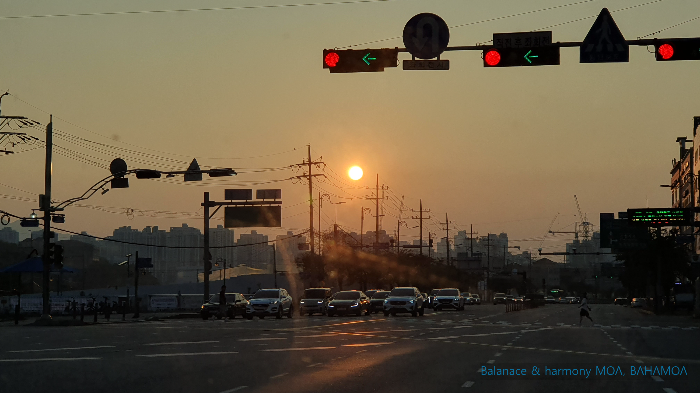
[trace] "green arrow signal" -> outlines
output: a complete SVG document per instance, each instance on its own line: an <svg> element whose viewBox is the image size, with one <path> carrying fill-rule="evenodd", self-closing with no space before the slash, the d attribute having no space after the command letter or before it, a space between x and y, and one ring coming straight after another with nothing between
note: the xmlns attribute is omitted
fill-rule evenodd
<svg viewBox="0 0 700 393"><path fill-rule="evenodd" d="M536 55L531 55L532 50L529 50L525 56L524 57L531 65L532 61L531 58L538 58L538 56Z"/></svg>
<svg viewBox="0 0 700 393"><path fill-rule="evenodd" d="M376 58L374 57L369 57L370 55L370 53L368 53L363 57L363 61L368 65L370 65L370 60L376 60Z"/></svg>

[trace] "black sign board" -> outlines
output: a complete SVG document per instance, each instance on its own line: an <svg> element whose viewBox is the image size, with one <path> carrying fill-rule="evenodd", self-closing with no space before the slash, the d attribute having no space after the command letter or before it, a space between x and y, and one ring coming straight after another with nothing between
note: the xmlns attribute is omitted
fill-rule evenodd
<svg viewBox="0 0 700 393"><path fill-rule="evenodd" d="M691 209L683 208L648 208L646 209L628 209L628 220L631 225L636 225L652 227L675 226L680 226L693 225L694 219L693 214Z"/></svg>
<svg viewBox="0 0 700 393"><path fill-rule="evenodd" d="M225 189L225 200L252 200L252 189Z"/></svg>
<svg viewBox="0 0 700 393"><path fill-rule="evenodd" d="M225 207L225 228L251 227L281 227L281 206L235 206L235 207Z"/></svg>
<svg viewBox="0 0 700 393"><path fill-rule="evenodd" d="M274 200L281 199L281 189L258 189L260 190L256 190L256 199L264 199L262 200L270 199Z"/></svg>
<svg viewBox="0 0 700 393"><path fill-rule="evenodd" d="M136 263L136 267L137 269L148 268L153 268L152 259L150 258L137 258Z"/></svg>

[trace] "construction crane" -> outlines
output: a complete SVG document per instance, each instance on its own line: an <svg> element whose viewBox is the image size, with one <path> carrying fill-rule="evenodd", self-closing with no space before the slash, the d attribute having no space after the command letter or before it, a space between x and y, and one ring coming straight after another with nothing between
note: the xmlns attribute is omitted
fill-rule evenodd
<svg viewBox="0 0 700 393"><path fill-rule="evenodd" d="M581 209L580 208L579 202L576 195L574 195L574 197L578 211L581 222L580 224L581 232L584 241L586 241L590 239L590 222L588 222L586 215L582 213Z"/></svg>

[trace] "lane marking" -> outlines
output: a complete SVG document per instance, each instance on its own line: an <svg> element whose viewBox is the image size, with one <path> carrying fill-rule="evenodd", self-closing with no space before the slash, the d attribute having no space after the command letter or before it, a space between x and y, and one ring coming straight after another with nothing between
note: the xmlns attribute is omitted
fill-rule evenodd
<svg viewBox="0 0 700 393"><path fill-rule="evenodd" d="M237 340L243 342L254 341L261 341L280 340L285 340L288 338L284 337L268 337L264 338L259 338L241 339Z"/></svg>
<svg viewBox="0 0 700 393"><path fill-rule="evenodd" d="M281 374L280 374L270 377L270 379L273 379L278 378L289 374L287 373L283 373Z"/></svg>
<svg viewBox="0 0 700 393"><path fill-rule="evenodd" d="M45 358L23 359L0 359L0 362L23 362L44 361L66 361L89 360L100 360L103 358L95 357L79 357L75 358Z"/></svg>
<svg viewBox="0 0 700 393"><path fill-rule="evenodd" d="M663 382L664 380L658 376L654 375L650 377L652 378L652 379L657 382Z"/></svg>
<svg viewBox="0 0 700 393"><path fill-rule="evenodd" d="M381 342L379 343L372 343L352 344L344 344L341 346L346 347L362 347L366 346L385 345L392 344L395 342Z"/></svg>
<svg viewBox="0 0 700 393"><path fill-rule="evenodd" d="M310 368L318 366L324 364L322 363L315 363L310 365L306 366L309 368Z"/></svg>
<svg viewBox="0 0 700 393"><path fill-rule="evenodd" d="M495 356L497 357L502 355L502 353L496 353Z"/></svg>
<svg viewBox="0 0 700 393"><path fill-rule="evenodd" d="M203 341L183 342L169 342L153 343L145 344L143 345L152 346L171 345L175 345L196 344L213 343L217 343L221 342L217 340L213 340L211 341Z"/></svg>
<svg viewBox="0 0 700 393"><path fill-rule="evenodd" d="M245 388L247 388L247 386L241 386L228 390L220 392L221 393L232 393L241 390Z"/></svg>
<svg viewBox="0 0 700 393"><path fill-rule="evenodd" d="M669 393L676 393L676 391L674 389L670 388L663 388L664 392Z"/></svg>
<svg viewBox="0 0 700 393"><path fill-rule="evenodd" d="M158 354L136 355L138 357L149 357L147 358L156 357L165 357L186 356L209 355L216 355L235 354L239 353L235 351L227 351L225 352L207 352L185 353L176 353Z"/></svg>
<svg viewBox="0 0 700 393"><path fill-rule="evenodd" d="M92 349L111 348L115 348L115 346L89 346L87 347L72 347L60 348L40 349L18 350L12 350L6 352L13 353L25 353L33 352L56 351L64 351L73 350Z"/></svg>
<svg viewBox="0 0 700 393"><path fill-rule="evenodd" d="M468 381L466 382L462 385L462 387L467 388L473 387L474 383L473 381Z"/></svg>
<svg viewBox="0 0 700 393"><path fill-rule="evenodd" d="M260 351L267 352L275 352L296 351L315 350L336 349L336 347L303 347L301 348L292 348L270 349L265 349Z"/></svg>
<svg viewBox="0 0 700 393"><path fill-rule="evenodd" d="M357 351L356 354L362 353L363 352L367 352L367 350L359 350L361 351Z"/></svg>
<svg viewBox="0 0 700 393"><path fill-rule="evenodd" d="M644 363L642 360L636 359L635 358L635 362L642 364Z"/></svg>
<svg viewBox="0 0 700 393"><path fill-rule="evenodd" d="M489 360L488 359L487 364L494 364L495 362L495 360Z"/></svg>

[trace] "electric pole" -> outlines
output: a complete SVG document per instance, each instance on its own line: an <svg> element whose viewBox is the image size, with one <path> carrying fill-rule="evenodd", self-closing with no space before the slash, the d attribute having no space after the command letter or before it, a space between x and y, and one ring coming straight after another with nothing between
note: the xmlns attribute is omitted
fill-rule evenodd
<svg viewBox="0 0 700 393"><path fill-rule="evenodd" d="M423 253L423 230L422 232L423 224L423 220L432 218L430 216L425 218L423 217L423 213L428 213L431 211L429 210L423 210L422 205L422 200L421 198L419 207L419 211L416 211L412 209L412 212L416 212L419 213L419 217L413 216L410 218L414 219L418 219L419 221L420 246L420 254L422 257Z"/></svg>
<svg viewBox="0 0 700 393"><path fill-rule="evenodd" d="M310 229L310 244L311 254L315 253L314 229L313 214L313 188L312 181L313 177L318 176L326 176L323 174L312 174L312 169L313 165L325 164L321 161L312 161L311 157L310 144L307 147L307 158L300 164L295 164L291 166L303 167L307 167L308 172L304 175L296 176L297 179L303 178L307 180L309 187Z"/></svg>
<svg viewBox="0 0 700 393"><path fill-rule="evenodd" d="M381 216L379 209L379 199L380 201L379 192L380 189L379 184L379 176L377 173L376 182L376 193L374 198L370 197L366 197L365 199L370 200L374 200L376 205L375 206L375 216L376 220L375 227L375 241L374 245L375 253L378 253L379 241L379 221ZM382 185L381 189L383 193L386 186Z"/></svg>
<svg viewBox="0 0 700 393"><path fill-rule="evenodd" d="M446 238L445 236L446 244L446 257L447 255L446 261L448 266L451 266L450 255L449 228L449 224L448 215L446 212L446 222L444 223L439 223L442 225L446 225Z"/></svg>
<svg viewBox="0 0 700 393"><path fill-rule="evenodd" d="M50 121L46 128L45 175L45 188L44 195L40 197L40 207L44 214L43 219L44 223L43 238L43 263L42 286L42 297L43 301L42 314L42 319L50 319L50 276L51 260L50 256L51 246L50 242L51 234L51 196L52 174L52 115L50 115Z"/></svg>

